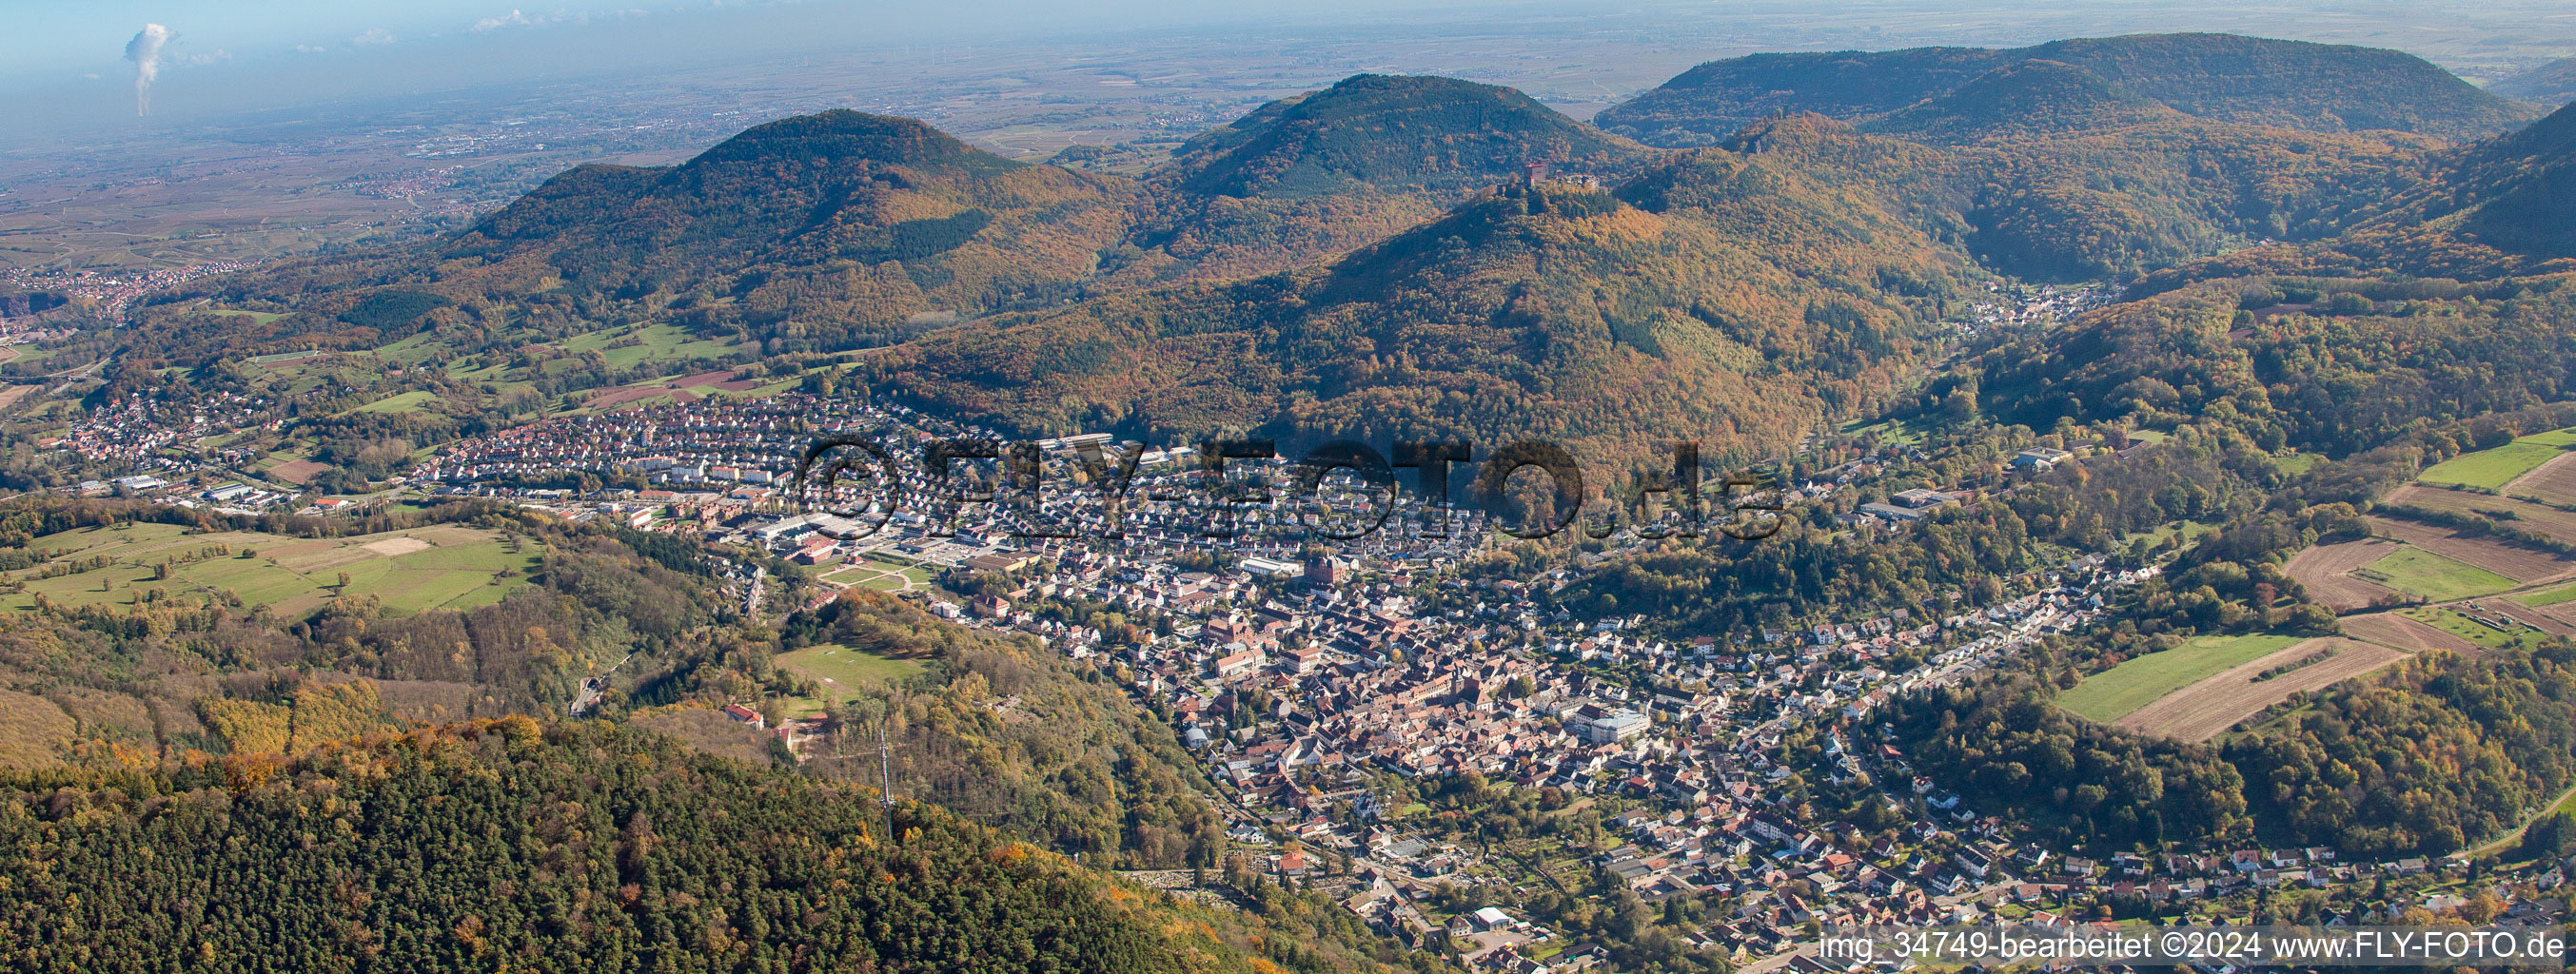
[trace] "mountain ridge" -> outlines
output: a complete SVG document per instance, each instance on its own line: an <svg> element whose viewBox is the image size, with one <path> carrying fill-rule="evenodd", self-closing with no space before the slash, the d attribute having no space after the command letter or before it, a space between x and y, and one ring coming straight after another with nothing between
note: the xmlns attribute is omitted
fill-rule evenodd
<svg viewBox="0 0 2576 974"><path fill-rule="evenodd" d="M2139 95L2200 118L2331 132L2389 128L2456 139L2491 134L2532 117L2534 113L2476 87L2414 56L2391 50L2215 34L2144 34L2062 40L2014 49L1942 48L1756 55L1703 63L1639 97L1604 110L1594 121L1606 130L1658 145L1711 144L1752 119L1784 111L1809 111L1845 119L1894 111L1950 91L2005 63L2049 59L2088 69Z"/></svg>

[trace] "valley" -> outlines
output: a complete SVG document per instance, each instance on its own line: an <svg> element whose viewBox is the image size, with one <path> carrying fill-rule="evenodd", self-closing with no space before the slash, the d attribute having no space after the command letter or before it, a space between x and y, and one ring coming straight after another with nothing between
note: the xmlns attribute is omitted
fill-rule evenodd
<svg viewBox="0 0 2576 974"><path fill-rule="evenodd" d="M262 958L252 940L281 937L305 966L552 967L575 955L647 969L1824 972L1821 930L1881 925L2559 922L2576 839L2576 546L2576 121L2540 51L2398 50L2204 32L2015 38L2013 45L1733 52L1656 40L1611 75L1511 57L1525 43L1571 60L1626 33L1550 47L1522 38L1473 55L1528 85L1339 65L1284 44L1218 76L1124 69L1169 38L1004 82L1001 55L963 56L873 97L762 113L710 86L682 119L643 97L623 130L572 111L501 130L387 128L435 168L362 178L246 225L144 245L9 223L77 260L8 258L0 426L0 845L54 879L0 885L0 952L32 968L144 970ZM110 204L179 204L144 182L9 213L143 228ZM2447 67L2487 56L2532 74L2481 87ZM1033 93L1106 77L1131 83L1074 102Z"/></svg>

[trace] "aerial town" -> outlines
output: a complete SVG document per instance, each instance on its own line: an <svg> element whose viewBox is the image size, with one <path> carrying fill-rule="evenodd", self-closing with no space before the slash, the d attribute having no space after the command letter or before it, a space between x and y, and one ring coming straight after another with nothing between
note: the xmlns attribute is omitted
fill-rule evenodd
<svg viewBox="0 0 2576 974"><path fill-rule="evenodd" d="M1413 942L1437 931L1482 970L1582 970L1589 954L1499 902L1460 909L1459 890L1558 882L1555 874L1412 818L1413 788L1469 775L1599 809L1598 847L1556 849L1568 864L1601 871L1650 905L1713 893L1741 906L1695 924L1697 940L1757 969L1823 970L1807 932L1824 926L2091 921L2116 898L2213 911L2279 890L2457 878L2456 860L2350 861L2331 848L2241 849L2226 857L2054 854L1909 767L1871 719L1889 700L1959 684L2040 639L2084 627L2119 591L2162 570L2090 554L2020 578L1983 603L1957 591L1926 604L1858 617L1789 619L1734 638L1660 639L1638 618L1583 621L1539 606L1532 586L1565 587L1580 565L1531 582L1466 577L1448 569L1491 545L1500 524L1485 510L1379 499L1349 479L1335 505L1299 493L1287 459L1238 461L1216 474L1192 446L1153 449L1098 433L1032 442L1036 470L1008 473L999 435L890 404L791 392L644 406L530 423L449 445L373 497L328 498L220 465L194 470L163 448L214 432L280 422L266 400L116 404L52 447L138 471L76 488L234 513L356 511L403 496L474 496L778 558L809 574L819 601L856 585L891 592L961 624L1032 639L1075 664L1100 669L1167 721L1228 795L1235 841L1280 878L1331 891L1376 929ZM1759 521L1905 469L1922 451L1892 444L1793 484L1706 485L1714 522ZM1873 793L1900 826L1897 839L1802 829L1791 811L1818 784ZM1846 527L1891 538L1940 509L1977 500L1977 489L1911 487L1850 508ZM851 481L818 486L808 450L818 440L870 445L869 459L914 458L936 443L995 445L938 477L910 460L831 473ZM1149 641L1116 647L1062 608L1074 604L1159 620ZM724 712L803 749L824 718L773 715L739 704ZM1329 513L1388 525L1323 546L1310 529ZM2010 459L2025 474L2084 461L2077 450L2033 446ZM736 590L749 614L786 588L744 566ZM1592 563L1649 542L1633 524L1582 557ZM1123 492L1074 473L1127 466ZM2514 919L2546 919L2549 901L2523 899ZM1210 480L1260 484L1254 495L1210 488ZM2555 866L2523 881L2550 889L2564 876Z"/></svg>

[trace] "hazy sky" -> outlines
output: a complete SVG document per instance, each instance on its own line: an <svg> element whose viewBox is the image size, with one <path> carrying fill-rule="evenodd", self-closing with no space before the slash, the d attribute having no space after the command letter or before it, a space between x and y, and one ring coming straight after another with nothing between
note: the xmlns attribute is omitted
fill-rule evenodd
<svg viewBox="0 0 2576 974"><path fill-rule="evenodd" d="M178 33L169 50L182 65L192 58L206 61L356 48L442 35L468 34L520 27L538 19L615 16L617 11L645 9L644 3L587 0L559 3L526 0L527 6L514 9L507 1L462 4L453 0L231 0L9 0L3 4L13 28L0 34L0 69L19 75L57 75L67 72L123 73L121 53L128 39L146 23L163 23Z"/></svg>
<svg viewBox="0 0 2576 974"><path fill-rule="evenodd" d="M745 65L911 45L992 45L1042 35L1059 39L1142 29L1214 30L1219 37L1361 28L1400 38L1415 23L1426 42L1529 21L1565 25L1574 36L1606 24L1658 24L1659 38L1686 43L1709 37L1711 55L1818 42L1863 46L2014 42L2143 30L2228 30L2389 46L2425 52L2446 44L2453 63L2481 67L2482 37L2576 36L2563 0L2187 0L2089 0L2044 5L2018 0L614 0L0 0L0 99L19 119L130 120L142 60L153 60L152 115L174 120L343 99L449 91L481 85L658 75L710 64ZM161 24L171 33L154 58L127 55L145 24ZM2528 67L2532 52L2516 50L2506 66ZM1816 34L1803 29L1828 25L1842 33Z"/></svg>
<svg viewBox="0 0 2576 974"><path fill-rule="evenodd" d="M176 33L163 56L165 71L276 57L319 57L437 41L468 43L551 30L559 43L582 44L581 32L621 22L649 23L671 35L759 23L845 24L870 36L845 36L846 42L863 43L907 37L1060 29L1076 25L1107 27L1301 16L1337 10L1474 7L1468 0L1337 0L1283 4L1242 0L914 0L691 0L682 4L665 0L0 0L0 83L20 84L98 75L131 79L132 65L122 57L127 42L147 23L161 23ZM808 34L789 34L781 40L824 42Z"/></svg>
<svg viewBox="0 0 2576 974"><path fill-rule="evenodd" d="M287 106L316 100L451 89L486 84L606 75L920 44L963 44L1130 29L1303 23L1443 11L1453 19L1484 5L1475 0L1301 0L1293 5L1245 0L550 0L0 0L0 100L19 99L26 117L113 118L118 104L135 100L142 61L152 60L151 101L155 116ZM163 25L170 34L152 58L149 45L136 40L147 24ZM1611 9L1622 0L1580 0Z"/></svg>

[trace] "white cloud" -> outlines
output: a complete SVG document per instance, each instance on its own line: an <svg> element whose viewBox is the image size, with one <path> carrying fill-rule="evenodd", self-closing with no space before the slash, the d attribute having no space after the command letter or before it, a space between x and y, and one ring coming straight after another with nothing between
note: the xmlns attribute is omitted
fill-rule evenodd
<svg viewBox="0 0 2576 974"><path fill-rule="evenodd" d="M298 53L312 54L319 53L326 51L325 47L315 45L297 44L293 49Z"/></svg>
<svg viewBox="0 0 2576 974"><path fill-rule="evenodd" d="M477 32L486 32L506 26L520 25L533 23L518 10L513 8L508 15L501 17L488 17L477 20L470 29Z"/></svg>
<svg viewBox="0 0 2576 974"><path fill-rule="evenodd" d="M481 18L469 25L471 31L481 33L512 27L529 27L568 23L582 25L589 24L594 17L622 19L647 15L647 11L637 8L628 8L594 14L587 11L568 11L559 9L552 13L530 14L521 9L514 8L505 15Z"/></svg>
<svg viewBox="0 0 2576 974"><path fill-rule="evenodd" d="M351 38L348 43L353 46L363 46L389 44L394 43L398 38L388 30L379 27L369 29Z"/></svg>
<svg viewBox="0 0 2576 974"><path fill-rule="evenodd" d="M224 61L230 60L231 56L227 49L218 49L209 53L190 54L185 61L192 66L202 66Z"/></svg>

